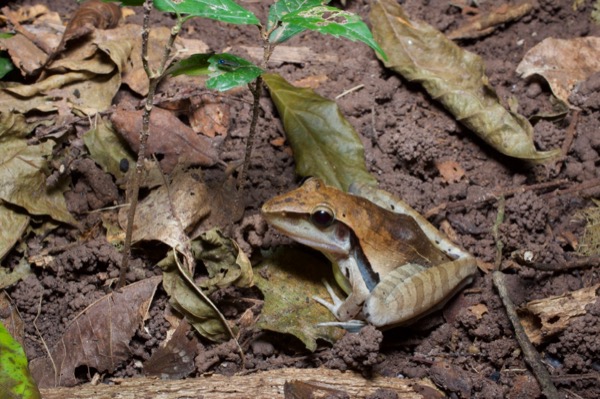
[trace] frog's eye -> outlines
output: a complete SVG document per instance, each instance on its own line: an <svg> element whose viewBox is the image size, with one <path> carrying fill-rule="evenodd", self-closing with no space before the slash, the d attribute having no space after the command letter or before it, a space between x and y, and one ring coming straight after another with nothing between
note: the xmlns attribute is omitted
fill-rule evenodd
<svg viewBox="0 0 600 399"><path fill-rule="evenodd" d="M311 222L318 227L324 228L330 226L334 222L335 218L334 212L329 207L322 205L318 205L312 212L310 218Z"/></svg>

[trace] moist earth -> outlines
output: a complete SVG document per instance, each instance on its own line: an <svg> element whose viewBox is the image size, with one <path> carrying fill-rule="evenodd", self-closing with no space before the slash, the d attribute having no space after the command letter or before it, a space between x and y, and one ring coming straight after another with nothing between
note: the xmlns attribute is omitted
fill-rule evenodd
<svg viewBox="0 0 600 399"><path fill-rule="evenodd" d="M535 125L534 141L540 151L560 147L574 125L574 140L564 160L546 165L532 165L498 154L454 119L419 86L384 68L367 45L306 32L286 44L308 47L317 55L300 63L273 62L269 68L294 83L310 77L325 77L315 91L331 99L350 89L356 89L336 100L341 110L360 135L365 147L367 165L384 189L398 195L477 258L481 268L472 284L440 311L412 326L383 332L367 327L358 334L348 334L334 345L324 344L312 355L295 338L271 332L247 331L240 335L248 369L263 370L286 367L325 367L360 370L366 377L375 373L394 377L429 378L451 397L498 398L542 398L540 387L526 365L503 306L493 286L488 267L497 261L497 241L503 244L499 266L506 273L509 292L516 305L599 284L598 263L570 270L562 267L574 258L574 237L581 237L585 223L579 212L594 205L589 199L600 196L600 74L592 75L570 99L580 109L576 122L573 111L558 120L539 120ZM25 350L29 360L46 355L42 340L51 348L77 314L110 291L106 282L119 276L120 252L106 241L100 214L89 211L125 202L123 189L91 160L80 156L71 164L71 188L65 195L69 209L81 221L81 231L62 226L50 232L24 237L27 257L46 251L55 256L49 264L7 290L26 323ZM484 58L487 75L504 105L515 99L522 114L529 118L552 109L550 90L541 79L522 80L514 70L529 48L549 37L566 39L600 35L600 27L589 20L593 2L540 0L532 12L482 38L460 41L460 45ZM289 147L281 142L284 127L266 92L262 94L256 141L248 176L244 218L232 227L232 235L255 263L259 258L261 249L294 243L269 229L259 215L260 206L269 198L296 187L299 181ZM537 347L559 390L583 398L600 398L600 301L596 301L561 333ZM166 336L169 326L164 314L167 295L159 288L143 331L137 333L130 344L132 357L108 377L133 377L143 374L138 364L147 360ZM249 58L242 46L259 46L256 28L193 20L185 24L182 36L201 39L214 51L226 51ZM243 159L251 112L251 94L246 90L235 90L220 97L232 113L229 131L219 147L220 159L226 163ZM401 1L406 12L414 19L421 19L447 33L471 18L450 1ZM240 370L240 358L233 343L218 345L199 339L194 375L209 372L230 374ZM165 253L142 243L134 249L127 279L132 282L161 273L154 265ZM213 295L217 305L225 306L227 318L237 318L246 308L247 298L262 299L258 289L230 290ZM14 1L10 7L44 3L67 21L78 5L71 0L51 1ZM541 271L514 261L527 250L535 256L535 262L556 266L557 271ZM346 8L367 20L370 7L368 0L347 1ZM440 174L441 164L455 162L465 173L451 180ZM244 2L264 22L269 2ZM173 26L173 18L154 11L151 18L154 25ZM500 195L505 197L504 218L494 237ZM15 268L24 251L15 249L3 263ZM516 188L549 182L547 188L521 191ZM79 127L70 142L81 147L78 137L88 127ZM128 17L129 22L141 24L141 8L135 8L137 15ZM468 309L483 304L487 310L479 316ZM498 5L481 1L478 10L487 11ZM206 175L222 176L222 167L214 166ZM125 86L115 101L132 97ZM80 375L82 382L87 380L87 370ZM386 391L379 397L392 397Z"/></svg>

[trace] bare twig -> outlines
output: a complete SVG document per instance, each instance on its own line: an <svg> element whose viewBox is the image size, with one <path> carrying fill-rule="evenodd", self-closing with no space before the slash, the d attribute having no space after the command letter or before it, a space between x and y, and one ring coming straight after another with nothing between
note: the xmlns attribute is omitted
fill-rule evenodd
<svg viewBox="0 0 600 399"><path fill-rule="evenodd" d="M548 264L539 262L533 263L528 263L517 259L519 263L533 268L542 271L565 271L575 269L597 266L600 262L600 256L590 256L574 259L570 259L563 263L553 264Z"/></svg>
<svg viewBox="0 0 600 399"><path fill-rule="evenodd" d="M493 282L504 305L509 319L514 329L516 338L523 352L524 359L531 369L542 389L543 394L549 399L558 399L561 397L552 382L550 374L542 362L539 354L528 338L523 327L520 323L514 306L508 294L506 287L503 273L496 270L493 274Z"/></svg>
<svg viewBox="0 0 600 399"><path fill-rule="evenodd" d="M574 110L569 126L566 132L566 136L564 141L561 147L561 156L556 161L554 168L557 172L559 170L565 160L574 140L580 112L579 110Z"/></svg>
<svg viewBox="0 0 600 399"><path fill-rule="evenodd" d="M496 248L495 269L500 271L500 267L502 259L503 248L503 244L499 236L499 226L503 223L504 219L505 205L505 200L504 196L500 196L498 203L498 207L496 220L492 228L493 237L496 243Z"/></svg>
<svg viewBox="0 0 600 399"><path fill-rule="evenodd" d="M130 207L128 212L126 234L123 251L123 255L117 288L123 287L126 282L126 275L128 268L135 213L137 207L141 177L144 171L144 166L146 158L146 147L149 135L150 114L153 108L153 100L157 87L163 76L166 64L170 57L174 42L179 33L182 22L178 17L177 24L171 29L171 33L158 69L155 74L151 71L148 59L148 47L150 27L150 13L152 9L153 0L145 0L144 5L144 15L142 37L142 61L144 69L149 79L149 88L144 108L143 120L135 172L131 177L131 185L127 196L130 203Z"/></svg>

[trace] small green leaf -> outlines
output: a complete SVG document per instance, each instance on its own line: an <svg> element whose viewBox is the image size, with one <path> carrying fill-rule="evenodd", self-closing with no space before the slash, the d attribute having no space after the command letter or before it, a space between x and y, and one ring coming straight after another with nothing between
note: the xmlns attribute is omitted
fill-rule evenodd
<svg viewBox="0 0 600 399"><path fill-rule="evenodd" d="M268 21L268 29L270 29L278 22L282 24L274 30L269 37L269 41L272 43L281 43L287 40L293 36L306 30L306 28L299 26L281 22L282 17L285 15L295 11L309 9L321 5L329 3L329 0L280 0L270 7Z"/></svg>
<svg viewBox="0 0 600 399"><path fill-rule="evenodd" d="M366 44L379 53L382 58L387 59L385 53L375 41L367 25L355 14L332 7L326 6L319 6L308 9L303 9L287 14L282 17L282 22L336 37L343 37L353 41L360 41Z"/></svg>
<svg viewBox="0 0 600 399"><path fill-rule="evenodd" d="M24 351L20 344L16 341L13 338L3 325L4 324L0 323L0 397L4 398L35 399L42 398L36 384L29 372L27 359Z"/></svg>
<svg viewBox="0 0 600 399"><path fill-rule="evenodd" d="M7 74L14 69L14 66L10 59L6 57L2 56L0 56L0 79L1 79Z"/></svg>
<svg viewBox="0 0 600 399"><path fill-rule="evenodd" d="M167 0L154 0L154 6L159 10L167 12L171 12L212 19L227 23L238 24L244 24L259 25L261 21L252 13L231 0L185 0L181 1Z"/></svg>
<svg viewBox="0 0 600 399"><path fill-rule="evenodd" d="M253 81L264 72L263 70L249 61L231 54L225 53L221 54L215 54L208 59L209 64L210 77L206 84L206 88L221 91L225 91L240 86L244 85Z"/></svg>
<svg viewBox="0 0 600 399"><path fill-rule="evenodd" d="M364 157L364 148L359 136L349 122L344 118L335 102L320 96L310 89L298 88L292 85L279 75L265 73L262 77L269 90L284 125L286 136L292 148L296 164L296 170L299 175L320 177L327 184L347 192L349 187L353 183L376 184L376 180L367 170Z"/></svg>
<svg viewBox="0 0 600 399"><path fill-rule="evenodd" d="M194 54L187 58L181 60L177 62L168 69L165 73L170 75L175 76L184 74L190 76L208 75L210 73L209 68L209 59L214 53L197 53L199 54Z"/></svg>

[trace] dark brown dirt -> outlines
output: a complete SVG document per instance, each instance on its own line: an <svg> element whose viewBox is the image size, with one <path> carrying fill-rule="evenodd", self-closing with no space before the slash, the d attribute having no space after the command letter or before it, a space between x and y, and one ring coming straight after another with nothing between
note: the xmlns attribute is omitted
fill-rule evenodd
<svg viewBox="0 0 600 399"><path fill-rule="evenodd" d="M567 187L600 179L600 74L593 75L571 99L582 110L576 126L575 139L562 166L531 166L496 153L461 125L418 86L385 69L367 46L310 33L290 40L289 46L306 46L316 53L338 55L337 64L316 57L299 64L274 65L271 69L291 81L322 74L329 77L316 91L329 99L361 83L364 87L337 100L341 110L363 138L368 166L384 189L396 194L423 213L443 203L472 199L471 205L443 211L429 219L436 225L448 225L446 232L481 261L494 264L497 247L492 232L498 209L497 202L477 202L480 196L525 185L568 179ZM272 333L243 332L241 339L251 367L260 370L290 366L350 368L397 377L430 377L449 397L476 398L541 398L540 388L525 363L510 324L488 274L479 273L470 289L460 294L442 311L411 327L383 333L369 329L310 355L295 339ZM36 273L8 290L26 323L26 352L30 360L46 354L32 322L40 312L36 323L47 345L53 345L76 314L108 292L104 282L118 275L119 252L107 243L100 225L100 215L84 212L124 201L124 192L90 160L78 159L72 169L72 190L66 195L70 209L84 225L83 233L63 227L49 233L26 237L28 256L52 247L55 257L48 267L34 269ZM506 198L505 219L498 232L504 245L502 260L515 304L565 293L600 282L597 266L561 272L543 272L515 264L512 255L527 250L535 255L536 261L560 266L573 255L567 234L581 235L583 223L576 212L591 205L590 197L600 197L600 185L588 189L557 193L555 188L521 193ZM589 21L592 0L574 11L571 0L540 0L537 8L527 16L477 40L464 41L459 44L484 58L488 75L503 102L516 97L520 112L529 117L551 108L549 90L545 82L520 80L514 69L529 49L547 37L564 38L600 35L600 27ZM251 164L245 216L232 233L247 253L257 255L259 249L287 241L266 228L257 211L266 199L295 187L298 181L288 149L270 143L283 135L283 127L267 94L263 94L257 141ZM600 302L595 302L586 315L573 322L567 330L538 348L558 388L569 397L600 398ZM248 57L241 45L258 46L256 29L201 20L188 22L182 35L201 39L217 52L231 46L230 52ZM113 376L133 376L141 374L138 364L147 360L165 336L169 325L164 317L165 295L161 290L152 306L146 332L139 332L130 344L133 356ZM250 115L250 93L238 91L223 95L233 114L228 136L219 149L221 160L228 162L242 159ZM451 2L405 0L402 5L412 18L422 19L447 33L467 20ZM197 373L209 371L228 374L240 370L239 356L231 343L218 346L203 342L206 347L196 361ZM571 114L559 121L539 121L535 126L535 143L540 150L561 147L572 118ZM158 249L137 246L128 279L129 283L159 272L152 265L164 255ZM234 318L242 309L235 306L236 299L261 296L254 290L227 293L215 299L227 307L226 316ZM456 161L465 171L465 176L455 183L445 182L435 165L443 161ZM66 20L76 7L75 1L14 1L10 7L44 2ZM348 9L367 18L370 5L366 0L348 1ZM267 6L260 3L242 3L265 21ZM479 319L466 308L479 304L486 304L488 311ZM154 24L173 25L172 18L154 13ZM15 250L3 263L14 266L22 255ZM483 10L492 8L495 2L480 2ZM141 11L129 20L141 24Z"/></svg>

